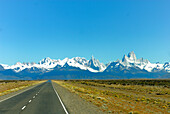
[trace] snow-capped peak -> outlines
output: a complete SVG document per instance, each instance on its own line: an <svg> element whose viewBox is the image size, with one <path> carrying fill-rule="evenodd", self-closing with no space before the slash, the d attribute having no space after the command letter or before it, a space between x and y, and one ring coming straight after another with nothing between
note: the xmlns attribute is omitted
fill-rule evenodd
<svg viewBox="0 0 170 114"><path fill-rule="evenodd" d="M166 62L163 66L165 70L165 71L170 72L170 62Z"/></svg>
<svg viewBox="0 0 170 114"><path fill-rule="evenodd" d="M131 51L128 55L128 57L130 60L134 60L135 61L136 60L136 56L133 50L132 53Z"/></svg>
<svg viewBox="0 0 170 114"><path fill-rule="evenodd" d="M105 70L106 68L106 66L102 63L99 62L99 60L95 59L93 55L90 60L89 60L87 65L92 68L101 72Z"/></svg>
<svg viewBox="0 0 170 114"><path fill-rule="evenodd" d="M48 57L43 59L37 64L40 64L49 63L53 61L53 60Z"/></svg>
<svg viewBox="0 0 170 114"><path fill-rule="evenodd" d="M170 67L169 63L162 64L158 63L151 63L146 59L142 59L144 58L137 59L135 53L133 51L129 53L128 56L124 55L122 59L123 60L112 62L114 64L109 64L113 66L107 66L110 68L117 68L122 67L120 68L125 67L122 69L128 69L130 67L136 68L140 68L142 70L147 70L149 72L157 72L163 70L168 71L166 72L170 72Z"/></svg>
<svg viewBox="0 0 170 114"><path fill-rule="evenodd" d="M14 71L19 72L27 68L30 68L28 69L35 67L33 68L43 69L44 72L44 68L46 70L52 70L58 65L62 67L64 67L64 65L68 65L70 66L79 68L83 70L88 70L92 72L100 72L104 70L105 68L106 67L93 57L92 58L90 61L85 59L86 58L80 57L75 57L70 59L68 58L64 58L63 60L57 59L59 60L52 59L48 57L46 58L45 58L38 62L37 64L32 62L33 63L22 63L18 62L14 65L10 66L6 65L1 65L5 68L3 69L13 69ZM99 69L96 69L97 68Z"/></svg>
<svg viewBox="0 0 170 114"><path fill-rule="evenodd" d="M22 65L22 63L18 62L14 65Z"/></svg>
<svg viewBox="0 0 170 114"><path fill-rule="evenodd" d="M125 56L121 59L123 60L119 60L110 63L105 66L104 64L99 62L99 60L95 59L93 55L90 60L88 60L82 57L74 57L70 59L68 58L66 58L62 60L58 59L59 60L49 58L49 57L43 59L37 63L22 63L18 62L14 65L9 66L7 65L1 64L0 63L1 67L0 69L4 68L5 69L12 69L17 72L19 72L27 68L30 69L32 68L32 70L36 69L44 71L54 70L58 65L57 69L65 66L70 66L79 68L83 70L88 70L92 72L102 72L107 68L114 69L113 71L120 68L123 69L128 69L132 67L135 68L143 70L147 70L149 72L154 72L163 71L170 72L170 63L168 62L164 63L166 64L155 63L151 63L146 59L142 59L144 58L137 59L135 54L132 50L132 52L128 53L128 56L124 55Z"/></svg>
<svg viewBox="0 0 170 114"><path fill-rule="evenodd" d="M122 62L128 62L128 58L125 54L122 59Z"/></svg>

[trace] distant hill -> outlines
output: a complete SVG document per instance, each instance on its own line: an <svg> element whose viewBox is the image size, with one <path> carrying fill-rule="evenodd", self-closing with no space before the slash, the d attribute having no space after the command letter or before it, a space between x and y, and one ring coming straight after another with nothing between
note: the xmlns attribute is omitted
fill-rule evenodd
<svg viewBox="0 0 170 114"><path fill-rule="evenodd" d="M119 60L111 62L105 65L98 60L93 57L89 60L86 60L86 59L82 57L66 58L62 60L58 59L59 60L51 59L48 57L44 59L37 63L22 63L18 62L14 65L10 66L8 65L0 64L0 79L120 79L141 78L170 78L170 62L167 62L163 64L157 63L151 63L146 59L142 59L144 58L137 59L135 54L132 50L127 56L125 54L122 59L123 60Z"/></svg>

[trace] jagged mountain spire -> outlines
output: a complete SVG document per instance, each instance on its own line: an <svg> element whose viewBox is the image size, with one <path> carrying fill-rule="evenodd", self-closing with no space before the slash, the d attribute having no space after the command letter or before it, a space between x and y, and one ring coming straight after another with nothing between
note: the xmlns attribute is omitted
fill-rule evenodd
<svg viewBox="0 0 170 114"><path fill-rule="evenodd" d="M99 60L95 59L93 55L92 56L88 63L88 67L90 67L94 69L99 71L103 71L106 67L105 65L99 62Z"/></svg>
<svg viewBox="0 0 170 114"><path fill-rule="evenodd" d="M128 53L128 56L124 55L125 56L121 59L123 60L118 60L111 63L115 63L113 64L110 63L106 66L102 63L99 62L99 60L95 59L92 53L92 56L90 60L86 60L85 58L79 57L75 57L71 59L67 58L66 58L62 60L58 59L59 60L51 59L48 57L44 59L41 60L38 64L34 63L20 63L18 62L17 64L10 66L1 64L0 69L1 70L5 69L3 70L10 69L16 71L14 72L19 72L24 70L25 69L37 70L38 71L42 70L43 72L48 71L54 70L57 68L65 67L66 66L70 66L79 68L83 70L88 70L91 72L103 72L106 68L106 67L110 66L109 68L113 69L114 72L114 70L119 68L129 70L129 68L137 68L143 70L143 69L148 71L149 72L153 72L153 68L154 70L154 72L159 71L163 71L170 72L170 63L163 64L159 63L155 64L156 63L151 63L146 59L140 58L142 59L137 59L135 54L133 50L132 52ZM36 69L37 68L39 69Z"/></svg>
<svg viewBox="0 0 170 114"><path fill-rule="evenodd" d="M136 56L134 52L135 51L131 51L128 55L128 58L132 60L136 60Z"/></svg>
<svg viewBox="0 0 170 114"><path fill-rule="evenodd" d="M40 64L49 63L53 60L51 58L47 57L43 59L38 63Z"/></svg>
<svg viewBox="0 0 170 114"><path fill-rule="evenodd" d="M128 57L125 55L124 55L122 59L122 62L127 62Z"/></svg>

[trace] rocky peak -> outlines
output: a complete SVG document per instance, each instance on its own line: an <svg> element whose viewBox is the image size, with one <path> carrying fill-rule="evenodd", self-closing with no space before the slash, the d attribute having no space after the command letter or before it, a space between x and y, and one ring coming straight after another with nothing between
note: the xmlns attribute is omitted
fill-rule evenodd
<svg viewBox="0 0 170 114"><path fill-rule="evenodd" d="M122 59L122 62L127 62L128 58L125 54Z"/></svg>
<svg viewBox="0 0 170 114"><path fill-rule="evenodd" d="M130 60L134 60L135 61L136 60L136 56L133 50L132 53L131 51L128 55L128 57Z"/></svg>
<svg viewBox="0 0 170 114"><path fill-rule="evenodd" d="M41 64L48 63L52 62L52 58L51 60L48 56L47 58L41 60L38 64Z"/></svg>
<svg viewBox="0 0 170 114"><path fill-rule="evenodd" d="M22 63L18 62L14 65L22 65Z"/></svg>

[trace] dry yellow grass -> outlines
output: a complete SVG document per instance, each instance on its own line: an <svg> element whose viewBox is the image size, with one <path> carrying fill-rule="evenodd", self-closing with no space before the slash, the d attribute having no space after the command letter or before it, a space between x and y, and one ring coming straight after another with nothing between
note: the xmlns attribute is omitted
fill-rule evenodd
<svg viewBox="0 0 170 114"><path fill-rule="evenodd" d="M121 85L110 84L112 85L102 84L100 84L86 81L85 82L82 81L76 81L78 82L72 81L53 81L55 82L62 86L66 88L70 91L77 94L84 99L98 106L103 111L109 113L136 113L154 113L152 114L159 113L164 113L162 114L170 113L170 104L169 100L170 94L170 89L168 88L157 87L151 86L129 85L125 86ZM161 93L164 95L156 95L156 93ZM84 83L88 82L88 85Z"/></svg>
<svg viewBox="0 0 170 114"><path fill-rule="evenodd" d="M3 80L0 84L0 96L8 94L12 92L14 92L25 88L30 86L44 82L46 81L20 81L8 82L4 81L3 83Z"/></svg>

